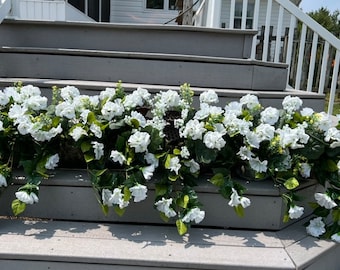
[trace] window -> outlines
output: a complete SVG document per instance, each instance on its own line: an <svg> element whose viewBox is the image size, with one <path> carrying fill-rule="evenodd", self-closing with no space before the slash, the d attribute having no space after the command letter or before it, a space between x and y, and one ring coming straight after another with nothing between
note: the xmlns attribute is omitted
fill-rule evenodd
<svg viewBox="0 0 340 270"><path fill-rule="evenodd" d="M176 5L176 0L146 0L146 8L149 9L173 10L177 9L176 8L175 3Z"/></svg>
<svg viewBox="0 0 340 270"><path fill-rule="evenodd" d="M67 2L90 17L96 21L105 22L109 22L110 20L110 0L68 0Z"/></svg>
<svg viewBox="0 0 340 270"><path fill-rule="evenodd" d="M241 29L242 17L243 1L241 0L242 1L237 1L235 4L234 24L234 28L239 29ZM254 1L248 1L247 11L246 24L246 29L252 29L254 14Z"/></svg>

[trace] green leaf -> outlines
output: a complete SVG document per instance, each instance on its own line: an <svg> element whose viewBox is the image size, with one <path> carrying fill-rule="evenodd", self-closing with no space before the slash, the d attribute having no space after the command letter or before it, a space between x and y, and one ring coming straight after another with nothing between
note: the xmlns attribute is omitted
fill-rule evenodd
<svg viewBox="0 0 340 270"><path fill-rule="evenodd" d="M234 209L236 213L239 217L244 217L244 207L243 209L242 205L238 205L234 207Z"/></svg>
<svg viewBox="0 0 340 270"><path fill-rule="evenodd" d="M187 231L187 227L183 222L183 221L179 219L177 220L176 221L176 225L179 235L184 235Z"/></svg>
<svg viewBox="0 0 340 270"><path fill-rule="evenodd" d="M109 212L109 208L108 205L105 205L101 204L101 207L103 212L105 216L107 216Z"/></svg>
<svg viewBox="0 0 340 270"><path fill-rule="evenodd" d="M115 206L114 209L114 210L118 216L123 216L124 212L125 214L126 209L124 208L121 209L119 206Z"/></svg>
<svg viewBox="0 0 340 270"><path fill-rule="evenodd" d="M96 120L96 114L93 112L89 112L87 118L88 123L91 124L95 122Z"/></svg>
<svg viewBox="0 0 340 270"><path fill-rule="evenodd" d="M168 191L168 189L166 185L156 184L155 187L155 192L156 197L165 195Z"/></svg>
<svg viewBox="0 0 340 270"><path fill-rule="evenodd" d="M181 150L180 150L177 148L176 147L173 151L173 154L176 155L180 155L181 154Z"/></svg>
<svg viewBox="0 0 340 270"><path fill-rule="evenodd" d="M123 190L124 196L124 201L129 201L131 197L131 193L128 187L126 186L125 185Z"/></svg>
<svg viewBox="0 0 340 270"><path fill-rule="evenodd" d="M85 155L84 153L84 158L87 164L88 163L89 163L94 160L94 155L92 154L86 153Z"/></svg>
<svg viewBox="0 0 340 270"><path fill-rule="evenodd" d="M134 128L137 128L135 129L139 128L139 121L136 119L132 118L130 121L130 122Z"/></svg>
<svg viewBox="0 0 340 270"><path fill-rule="evenodd" d="M290 219L288 214L285 214L283 217L283 222L285 223L289 221Z"/></svg>
<svg viewBox="0 0 340 270"><path fill-rule="evenodd" d="M210 178L209 182L210 182L214 185L218 187L222 187L224 184L224 178L223 174L219 173L215 174L212 178Z"/></svg>
<svg viewBox="0 0 340 270"><path fill-rule="evenodd" d="M179 206L185 209L186 209L189 201L189 197L188 195L184 195L184 196L178 199L177 204Z"/></svg>
<svg viewBox="0 0 340 270"><path fill-rule="evenodd" d="M160 214L161 219L165 222L167 223L169 221L169 217L166 216L163 212L159 212Z"/></svg>
<svg viewBox="0 0 340 270"><path fill-rule="evenodd" d="M340 209L336 209L332 211L332 214L333 222L335 222L335 223L340 221Z"/></svg>
<svg viewBox="0 0 340 270"><path fill-rule="evenodd" d="M81 145L81 151L84 153L92 149L91 143L87 142L83 142Z"/></svg>
<svg viewBox="0 0 340 270"><path fill-rule="evenodd" d="M175 182L179 177L179 175L169 175L168 178L170 181Z"/></svg>
<svg viewBox="0 0 340 270"><path fill-rule="evenodd" d="M285 181L284 186L287 188L285 189L292 190L299 186L299 182L298 181L295 177L293 177L289 178L289 179Z"/></svg>
<svg viewBox="0 0 340 270"><path fill-rule="evenodd" d="M16 199L12 201L12 206L11 204L12 210L15 216L19 215L20 214L25 211L26 205L26 204L17 199Z"/></svg>
<svg viewBox="0 0 340 270"><path fill-rule="evenodd" d="M326 167L325 169L329 172L337 172L338 170L337 162L336 164L334 160L332 160L328 159L326 162Z"/></svg>
<svg viewBox="0 0 340 270"><path fill-rule="evenodd" d="M173 159L173 155L169 154L166 156L165 167L167 169L171 168L170 167L170 162L172 157Z"/></svg>

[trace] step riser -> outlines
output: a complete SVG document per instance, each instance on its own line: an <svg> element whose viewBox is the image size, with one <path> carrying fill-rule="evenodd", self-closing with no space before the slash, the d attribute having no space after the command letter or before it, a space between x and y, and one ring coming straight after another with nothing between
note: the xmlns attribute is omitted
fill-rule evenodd
<svg viewBox="0 0 340 270"><path fill-rule="evenodd" d="M223 88L254 90L263 90L284 91L286 84L287 69L257 65L251 62L235 61L228 63L206 62L154 59L139 59L115 56L116 57L109 57L73 55L57 55L30 53L2 52L0 56L2 60L0 63L0 77L21 77L84 80L90 80L116 82L120 80L124 82L147 84L174 85L180 85L184 83L189 83L193 86L200 87Z"/></svg>
<svg viewBox="0 0 340 270"><path fill-rule="evenodd" d="M106 24L47 22L17 21L6 20L0 26L0 46L13 46L36 47L59 48L72 48L98 50L165 53L223 57L234 58L249 58L251 53L252 39L256 32L251 30L242 31L236 30L199 28L178 26L150 25L124 25Z"/></svg>

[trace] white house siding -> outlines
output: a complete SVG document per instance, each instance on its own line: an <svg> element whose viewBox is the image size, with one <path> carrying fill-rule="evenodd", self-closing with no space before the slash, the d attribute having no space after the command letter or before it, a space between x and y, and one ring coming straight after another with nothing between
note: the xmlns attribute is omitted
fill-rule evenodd
<svg viewBox="0 0 340 270"><path fill-rule="evenodd" d="M163 24L172 19L178 15L178 11L174 10L154 10L145 8L145 0L112 0L111 3L111 10L110 21L113 23L129 23L152 24Z"/></svg>

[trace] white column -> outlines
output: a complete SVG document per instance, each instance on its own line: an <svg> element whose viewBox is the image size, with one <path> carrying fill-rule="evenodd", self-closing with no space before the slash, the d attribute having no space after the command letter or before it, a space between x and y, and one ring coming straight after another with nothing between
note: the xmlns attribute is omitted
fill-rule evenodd
<svg viewBox="0 0 340 270"><path fill-rule="evenodd" d="M207 18L207 27L212 28L220 28L221 22L220 23L221 17L221 12L222 4L222 0L206 0L208 1Z"/></svg>

